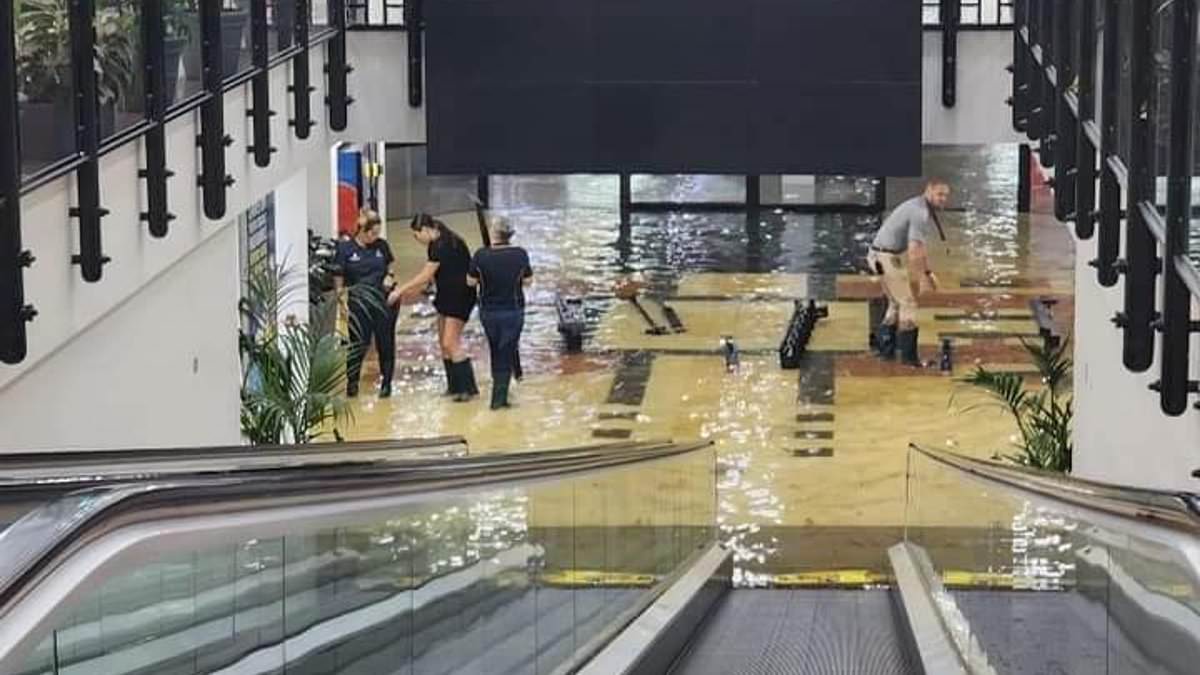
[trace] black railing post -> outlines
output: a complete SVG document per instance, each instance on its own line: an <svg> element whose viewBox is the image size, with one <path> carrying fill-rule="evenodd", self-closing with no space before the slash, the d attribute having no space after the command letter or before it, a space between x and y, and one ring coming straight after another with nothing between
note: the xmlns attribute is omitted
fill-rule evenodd
<svg viewBox="0 0 1200 675"><path fill-rule="evenodd" d="M1059 0L1059 4L1054 13L1054 59L1056 74L1055 108L1056 144L1054 196L1055 216L1060 221L1072 220L1075 216L1076 190L1076 171L1078 122L1066 99L1074 80L1074 73L1071 62L1072 53L1072 8L1075 0Z"/></svg>
<svg viewBox="0 0 1200 675"><path fill-rule="evenodd" d="M942 102L944 107L951 108L956 105L957 58L958 32L961 16L960 0L941 0L940 8L942 41Z"/></svg>
<svg viewBox="0 0 1200 675"><path fill-rule="evenodd" d="M1053 167L1056 159L1056 145L1057 108L1060 103L1056 84L1058 73L1054 56L1059 46L1055 44L1054 17L1057 8L1052 0L1043 0L1040 4L1041 12L1039 31L1039 43L1041 47L1042 68L1038 78L1041 84L1039 91L1040 99L1038 103L1039 109L1038 129L1040 130L1038 154L1040 162L1045 168ZM1053 70L1056 82L1050 82L1050 74Z"/></svg>
<svg viewBox="0 0 1200 675"><path fill-rule="evenodd" d="M1075 135L1077 148L1075 186L1075 234L1081 239L1090 239L1095 231L1096 162L1096 148L1090 136L1086 133L1085 124L1095 120L1095 52L1096 48L1095 3L1091 0L1076 1L1076 22L1079 32L1078 50L1076 56L1078 84L1078 97L1079 117Z"/></svg>
<svg viewBox="0 0 1200 675"><path fill-rule="evenodd" d="M224 121L223 48L221 10L221 2L199 2L199 21L201 37L202 82L206 96L200 108L201 130L197 143L201 150L202 174L197 178L203 194L204 215L210 220L220 220L225 217L227 209L227 189L235 182L226 172L225 150L233 141L226 135Z"/></svg>
<svg viewBox="0 0 1200 675"><path fill-rule="evenodd" d="M619 182L619 210L621 227L623 232L629 227L632 205L631 176L627 173L621 173L618 178Z"/></svg>
<svg viewBox="0 0 1200 675"><path fill-rule="evenodd" d="M1098 281L1103 287L1112 287L1118 282L1119 274L1115 266L1119 255L1122 214L1120 185L1116 175L1106 159L1118 153L1118 119L1120 72L1120 51L1118 15L1120 0L1104 0L1103 58L1101 112L1101 159L1100 202L1097 218L1098 229L1096 266Z"/></svg>
<svg viewBox="0 0 1200 675"><path fill-rule="evenodd" d="M146 181L147 210L139 215L142 220L147 223L150 234L158 239L167 235L170 222L176 218L169 211L168 179L171 175L166 166L165 116L167 106L164 23L163 4L160 0L141 0L142 41L145 57L144 72L146 113L152 125L147 131L145 137L145 168L139 172L139 177Z"/></svg>
<svg viewBox="0 0 1200 675"><path fill-rule="evenodd" d="M1014 131L1023 132L1027 129L1030 105L1029 98L1032 64L1028 46L1021 35L1020 29L1024 23L1026 3L1022 0L1014 6L1013 52L1011 105L1012 109L1012 124Z"/></svg>
<svg viewBox="0 0 1200 675"><path fill-rule="evenodd" d="M1151 88L1154 69L1151 51L1151 10L1149 2L1133 2L1131 8L1132 17L1129 69L1131 76L1131 95L1124 103L1130 110L1131 118L1128 187L1126 201L1128 215L1125 236L1125 262L1124 311L1117 321L1124 331L1123 361L1128 370L1144 373L1152 365L1154 353L1154 336L1151 324L1155 307L1155 288L1158 269L1156 241L1139 208L1143 201L1154 200L1156 167L1151 162L1149 143L1151 139L1151 118L1143 113L1151 107L1152 92Z"/></svg>
<svg viewBox="0 0 1200 675"><path fill-rule="evenodd" d="M252 108L246 113L252 120L253 143L248 147L248 152L253 155L256 166L264 168L270 165L272 155L278 150L272 146L271 119L275 114L271 107L269 61L270 56L269 29L266 2L254 2L251 6L251 34L253 65L256 70L251 83Z"/></svg>
<svg viewBox="0 0 1200 675"><path fill-rule="evenodd" d="M1161 409L1168 415L1178 416L1186 411L1190 387L1189 343L1191 338L1191 295L1175 268L1175 258L1186 255L1191 216L1191 194L1193 151L1194 140L1192 130L1194 59L1196 32L1194 0L1177 0L1174 5L1170 87L1169 157L1162 315L1163 334L1159 393Z"/></svg>
<svg viewBox="0 0 1200 675"><path fill-rule="evenodd" d="M761 177L757 175L745 175L745 198L748 215L756 221L761 210Z"/></svg>
<svg viewBox="0 0 1200 675"><path fill-rule="evenodd" d="M330 13L335 35L328 43L327 50L328 57L326 67L328 85L326 101L329 111L329 127L335 131L344 131L348 125L348 108L354 101L348 94L348 75L353 69L347 63L346 28L346 13L344 0L330 0Z"/></svg>
<svg viewBox="0 0 1200 675"><path fill-rule="evenodd" d="M0 363L15 364L21 362L27 355L27 339L26 324L37 314L32 306L25 304L23 270L34 262L31 253L23 249L21 226L20 194L21 190L20 139L18 124L19 111L17 90L14 7L12 1L0 2Z"/></svg>
<svg viewBox="0 0 1200 675"><path fill-rule="evenodd" d="M70 215L79 221L79 253L72 257L72 262L80 266L82 279L91 283L102 279L104 265L111 260L103 254L101 228L103 219L109 212L100 206L99 148L100 140L97 74L94 66L95 40L94 22L95 0L73 0L70 5L71 58L73 69L77 123L77 147L84 157L76 172L77 188L77 205L70 209Z"/></svg>
<svg viewBox="0 0 1200 675"><path fill-rule="evenodd" d="M311 113L311 95L315 88L311 85L309 24L311 17L311 9L310 0L296 0L296 40L300 49L292 60L292 84L289 90L293 95L293 117L290 123L296 138L303 140L309 138L313 124Z"/></svg>
<svg viewBox="0 0 1200 675"><path fill-rule="evenodd" d="M411 107L420 107L423 103L423 30L424 26L422 0L407 0L404 6L408 43L408 67L409 103Z"/></svg>
<svg viewBox="0 0 1200 675"><path fill-rule="evenodd" d="M1032 154L1029 144L1021 143L1018 149L1018 183L1017 206L1018 213L1029 213L1031 205L1032 182L1031 178L1032 170Z"/></svg>

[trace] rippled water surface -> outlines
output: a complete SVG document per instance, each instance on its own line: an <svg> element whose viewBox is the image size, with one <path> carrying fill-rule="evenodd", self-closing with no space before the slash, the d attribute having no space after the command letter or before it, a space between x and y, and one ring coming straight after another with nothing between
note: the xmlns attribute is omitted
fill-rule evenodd
<svg viewBox="0 0 1200 675"><path fill-rule="evenodd" d="M616 176L492 177L491 205L517 225L517 242L529 250L537 280L531 289L521 356L530 378L516 389L518 408L508 415L491 414L482 403L456 406L436 397L444 385L428 305L401 319L396 395L388 403L368 401L359 416L363 434L462 434L480 451L578 446L618 437L598 435L622 423L638 438L708 439L715 443L719 456L718 527L737 555L740 583L754 586L775 574L840 566L883 569L885 545L900 536L904 515L904 448L912 440L988 453L1005 446L1013 430L1003 417L990 411L964 418L948 408L953 383L937 378L888 379L890 373L855 360L866 344L862 300L839 301L839 289L861 277L866 250L881 217L851 213L805 214L767 210L750 222L744 213L633 213L627 227L621 228ZM959 316L956 331L986 330L999 312L1028 312L1020 293L1071 288L1074 252L1060 225L1036 226L1015 213L1016 146L937 148L926 151L924 174L946 177L955 188L952 208L941 217L948 241L934 246L935 265L956 302L935 311ZM801 372L780 370L776 349L794 297L833 302L844 315L819 328L828 344ZM742 200L746 181L732 176L634 177L634 201L714 202ZM644 303L657 313L656 297L673 298L689 322L690 332L648 343L638 316L612 293L617 281L632 275L645 281ZM875 196L874 180L823 177L813 185L782 185L782 200L868 204ZM558 296L584 297L590 325L583 353L567 354L558 330L554 302ZM726 372L715 335L728 332L747 348L736 371ZM486 352L478 322L472 321L466 334L483 388L487 386ZM891 206L919 191L918 179L887 180L887 201ZM419 265L424 253L408 241L394 241L402 267ZM636 380L646 375L637 405L620 405L622 379ZM473 214L446 214L447 221L469 238L477 239ZM788 448L829 446L831 458L797 459ZM951 513L946 517L960 527L970 525L968 515ZM615 411L627 415L627 421L603 421ZM999 357L1005 363L1020 361L1010 351ZM692 337L712 333L711 344ZM804 419L829 421L805 426Z"/></svg>

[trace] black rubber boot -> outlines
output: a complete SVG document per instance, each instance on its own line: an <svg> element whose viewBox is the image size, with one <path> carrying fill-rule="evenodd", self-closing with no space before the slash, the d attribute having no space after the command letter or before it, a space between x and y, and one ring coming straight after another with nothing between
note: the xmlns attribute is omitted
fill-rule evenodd
<svg viewBox="0 0 1200 675"><path fill-rule="evenodd" d="M510 382L508 377L503 377L493 382L490 409L495 410L511 407L508 401L508 395Z"/></svg>
<svg viewBox="0 0 1200 675"><path fill-rule="evenodd" d="M389 380L382 382L379 391L379 398L384 399L390 398L392 394L392 382Z"/></svg>
<svg viewBox="0 0 1200 675"><path fill-rule="evenodd" d="M914 367L923 368L925 364L919 359L918 348L918 340L919 330L915 328L910 330L897 332L896 341L900 356L900 360L902 364Z"/></svg>
<svg viewBox="0 0 1200 675"><path fill-rule="evenodd" d="M462 400L468 400L477 396L479 392L471 359L467 359L458 364L461 373L459 398L465 396Z"/></svg>
<svg viewBox="0 0 1200 675"><path fill-rule="evenodd" d="M446 377L447 387L446 391L443 394L443 396L449 397L454 395L454 380L452 370L453 362L449 359L443 359L443 364Z"/></svg>
<svg viewBox="0 0 1200 675"><path fill-rule="evenodd" d="M897 343L897 327L893 324L880 324L877 330L877 355L882 359L886 361L890 361L895 359Z"/></svg>
<svg viewBox="0 0 1200 675"><path fill-rule="evenodd" d="M470 400L478 394L478 389L476 384L472 365L469 359L465 361L452 363L452 370L455 375L454 393L453 397L455 402L465 402Z"/></svg>

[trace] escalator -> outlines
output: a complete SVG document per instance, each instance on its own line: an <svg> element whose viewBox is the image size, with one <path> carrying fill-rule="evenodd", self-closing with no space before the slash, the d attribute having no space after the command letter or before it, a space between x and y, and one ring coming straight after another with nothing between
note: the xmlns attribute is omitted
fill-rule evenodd
<svg viewBox="0 0 1200 675"><path fill-rule="evenodd" d="M50 492L0 530L0 674L389 673L1092 673L1193 672L1200 661L1200 531L1192 495L1129 490L1004 467L931 450L911 448L900 539L876 552L880 568L861 578L822 572L778 577L772 587L733 588L739 552L722 544L716 453L709 443L626 443L515 455L464 457L451 443L442 450L361 461L284 462L287 466L158 467L145 479L121 470L93 483ZM37 468L7 477L0 466L0 495L5 481L37 484Z"/></svg>

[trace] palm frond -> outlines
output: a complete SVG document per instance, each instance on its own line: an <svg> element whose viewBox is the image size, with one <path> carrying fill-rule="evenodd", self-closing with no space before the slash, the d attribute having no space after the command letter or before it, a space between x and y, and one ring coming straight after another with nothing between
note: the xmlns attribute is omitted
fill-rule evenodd
<svg viewBox="0 0 1200 675"><path fill-rule="evenodd" d="M248 282L248 295L238 304L249 325L238 337L245 368L242 391L242 429L252 443L308 442L319 435L328 423L340 424L350 422L352 408L344 395L347 350L336 334L320 332L328 313L337 309L332 303L311 307L310 324L280 318L281 310L300 297L307 299L307 291L300 277L284 265L277 265L252 275Z"/></svg>
<svg viewBox="0 0 1200 675"><path fill-rule="evenodd" d="M1003 459L1035 468L1068 473L1072 466L1073 447L1071 437L1071 426L1073 418L1073 400L1061 393L1069 387L1072 363L1068 355L1069 339L1052 346L1021 341L1037 369L1041 379L1042 388L1035 391L1027 390L1025 378L1017 373L990 371L982 367L958 381L964 384L981 389L990 395L992 403L1008 411L1019 429L1020 441L1015 444L1017 452L1008 454L998 453ZM968 411L982 406L976 405L964 409Z"/></svg>

